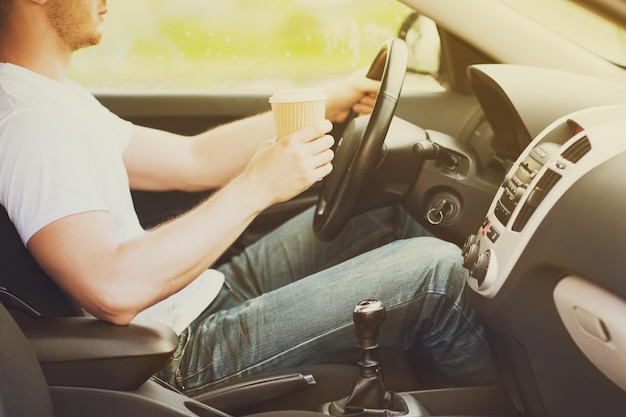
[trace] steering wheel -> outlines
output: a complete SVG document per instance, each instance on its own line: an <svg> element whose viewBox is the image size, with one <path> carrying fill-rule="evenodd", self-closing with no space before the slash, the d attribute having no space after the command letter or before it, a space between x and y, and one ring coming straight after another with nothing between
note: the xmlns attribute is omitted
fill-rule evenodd
<svg viewBox="0 0 626 417"><path fill-rule="evenodd" d="M349 218L359 195L367 178L373 171L379 161L384 141L396 109L407 67L408 57L408 47L404 41L396 37L386 42L378 53L367 73L367 77L381 82L375 103L371 114L358 117L351 116L346 123L343 133L337 143L332 172L323 180L313 221L313 230L318 239L325 241L333 240L342 230Z"/></svg>

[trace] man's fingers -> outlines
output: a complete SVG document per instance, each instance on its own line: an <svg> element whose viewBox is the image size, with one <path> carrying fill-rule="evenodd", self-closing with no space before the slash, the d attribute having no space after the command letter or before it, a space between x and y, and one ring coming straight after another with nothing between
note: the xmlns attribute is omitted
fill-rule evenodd
<svg viewBox="0 0 626 417"><path fill-rule="evenodd" d="M295 132L288 136L293 137L293 140L299 141L304 143L312 141L323 136L332 130L332 123L328 120L324 120L322 121Z"/></svg>
<svg viewBox="0 0 626 417"><path fill-rule="evenodd" d="M317 168L326 164L330 163L334 157L334 153L331 149L327 149L322 152L318 153L313 159L314 166Z"/></svg>
<svg viewBox="0 0 626 417"><path fill-rule="evenodd" d="M324 135L309 142L310 146L310 151L313 155L324 151L332 147L334 143L334 138L329 135Z"/></svg>
<svg viewBox="0 0 626 417"><path fill-rule="evenodd" d="M331 163L330 162L325 164L324 164L317 168L316 171L316 177L317 177L316 181L321 181L332 172L333 167Z"/></svg>

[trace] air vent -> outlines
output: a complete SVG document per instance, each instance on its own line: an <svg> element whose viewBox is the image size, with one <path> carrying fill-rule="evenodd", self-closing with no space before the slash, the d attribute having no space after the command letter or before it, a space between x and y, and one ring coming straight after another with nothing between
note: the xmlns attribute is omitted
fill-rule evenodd
<svg viewBox="0 0 626 417"><path fill-rule="evenodd" d="M561 155L565 159L571 162L576 163L586 154L591 150L591 144L588 138L585 136L577 141L566 149Z"/></svg>
<svg viewBox="0 0 626 417"><path fill-rule="evenodd" d="M512 231L520 232L526 224L535 210L554 186L562 177L561 175L551 170L547 170L539 180L536 186L530 191L527 199L521 209L512 227Z"/></svg>

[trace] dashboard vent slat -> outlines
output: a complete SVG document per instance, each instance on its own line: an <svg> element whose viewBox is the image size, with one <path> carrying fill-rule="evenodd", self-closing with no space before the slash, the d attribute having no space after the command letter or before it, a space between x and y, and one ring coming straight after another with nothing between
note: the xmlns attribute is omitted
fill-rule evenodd
<svg viewBox="0 0 626 417"><path fill-rule="evenodd" d="M520 232L524 227L536 209L545 197L562 177L561 175L551 170L549 168L539 180L536 185L531 191L526 201L522 207L512 227L512 231Z"/></svg>
<svg viewBox="0 0 626 417"><path fill-rule="evenodd" d="M588 138L585 136L577 141L562 152L561 156L565 159L573 163L576 163L585 155L591 150L591 144Z"/></svg>

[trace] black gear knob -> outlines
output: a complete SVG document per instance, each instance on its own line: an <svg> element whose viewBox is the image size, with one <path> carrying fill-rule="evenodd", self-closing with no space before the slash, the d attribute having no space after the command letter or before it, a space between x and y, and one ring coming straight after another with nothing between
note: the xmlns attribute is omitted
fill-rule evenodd
<svg viewBox="0 0 626 417"><path fill-rule="evenodd" d="M358 342L357 346L362 349L374 349L378 347L377 339L380 327L386 316L386 311L380 300L367 299L362 301L357 304L353 312L353 319L355 327L356 335Z"/></svg>

